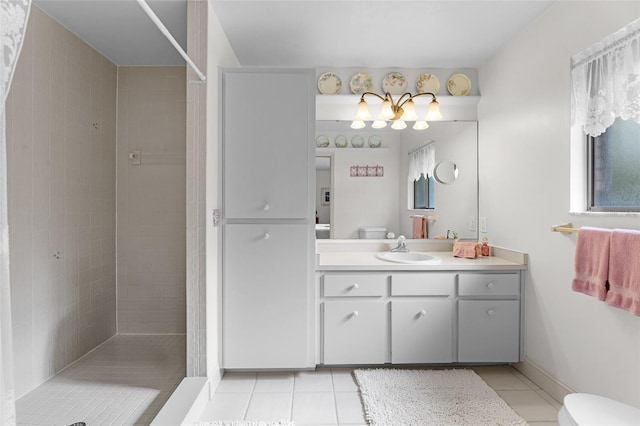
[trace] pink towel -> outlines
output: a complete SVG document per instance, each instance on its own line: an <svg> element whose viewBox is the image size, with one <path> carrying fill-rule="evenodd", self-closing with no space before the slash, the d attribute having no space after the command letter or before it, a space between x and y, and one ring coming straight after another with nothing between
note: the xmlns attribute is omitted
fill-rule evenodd
<svg viewBox="0 0 640 426"><path fill-rule="evenodd" d="M640 316L640 231L615 229L612 234L610 255L609 262L609 282L610 288L606 295L606 302L612 306L627 310L637 316Z"/></svg>
<svg viewBox="0 0 640 426"><path fill-rule="evenodd" d="M423 223L425 219L424 216L417 215L413 215L413 225L412 230L413 228L413 234L412 238L417 239L425 238L424 234L423 233Z"/></svg>
<svg viewBox="0 0 640 426"><path fill-rule="evenodd" d="M473 242L465 242L455 241L453 248L453 256L456 257L468 258L472 259L478 257L480 253L480 244Z"/></svg>
<svg viewBox="0 0 640 426"><path fill-rule="evenodd" d="M579 230L575 254L575 274L572 284L572 290L590 295L600 300L605 300L607 290L606 285L609 272L609 260L610 246L612 231L607 229L583 227Z"/></svg>

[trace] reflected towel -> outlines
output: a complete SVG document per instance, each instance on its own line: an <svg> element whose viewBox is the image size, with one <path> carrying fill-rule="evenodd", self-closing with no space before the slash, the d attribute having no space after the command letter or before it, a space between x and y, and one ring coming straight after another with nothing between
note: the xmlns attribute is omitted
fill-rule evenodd
<svg viewBox="0 0 640 426"><path fill-rule="evenodd" d="M612 234L611 239L611 245L609 261L609 290L606 295L606 302L612 306L627 310L637 316L640 316L640 231L615 229Z"/></svg>
<svg viewBox="0 0 640 426"><path fill-rule="evenodd" d="M595 297L600 300L605 300L607 289L607 282L609 271L609 260L610 246L612 231L608 229L582 227L578 233L575 255L575 275L571 286L574 291L583 293Z"/></svg>
<svg viewBox="0 0 640 426"><path fill-rule="evenodd" d="M426 238L423 234L423 222L425 222L426 217L419 215L416 215L412 216L413 220L412 233L412 238L417 239Z"/></svg>

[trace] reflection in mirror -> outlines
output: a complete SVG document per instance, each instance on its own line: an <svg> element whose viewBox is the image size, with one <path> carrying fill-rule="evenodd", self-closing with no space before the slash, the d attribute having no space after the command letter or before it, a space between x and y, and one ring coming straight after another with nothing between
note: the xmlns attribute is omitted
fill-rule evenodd
<svg viewBox="0 0 640 426"><path fill-rule="evenodd" d="M451 184L457 179L459 171L456 164L449 160L443 160L436 164L433 170L433 174L436 181L443 184Z"/></svg>
<svg viewBox="0 0 640 426"><path fill-rule="evenodd" d="M428 129L420 131L409 129L399 131L387 129L376 130L371 128L355 130L349 128L350 122L334 121L316 121L316 136L324 135L330 140L329 148L316 148L316 156L331 156L331 202L328 219L320 218L320 223L330 223L331 239L359 238L359 228L382 228L397 235L413 236L412 216L421 215L429 218L427 235L431 238L441 235L453 235L454 230L462 239L477 239L478 184L477 179L477 121L432 122ZM449 160L452 173L459 172L454 184L442 184L432 177L424 184L431 185L432 199L424 201L424 207L414 205L414 178L409 178L409 152L426 145L432 141L435 149L434 165ZM378 166L384 171L381 175L355 176L350 173L354 166ZM359 136L367 142L373 137L382 141L380 147L353 148L351 142L354 136ZM336 148L335 141L338 136L344 136L350 142L346 148ZM329 185L318 184L318 190Z"/></svg>
<svg viewBox="0 0 640 426"><path fill-rule="evenodd" d="M330 238L331 230L331 200L332 196L331 179L331 155L316 155L316 239L326 239Z"/></svg>

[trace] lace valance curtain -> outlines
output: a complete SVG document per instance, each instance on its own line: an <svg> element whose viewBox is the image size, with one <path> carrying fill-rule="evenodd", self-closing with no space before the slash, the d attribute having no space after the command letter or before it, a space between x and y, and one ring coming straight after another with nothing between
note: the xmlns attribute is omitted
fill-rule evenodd
<svg viewBox="0 0 640 426"><path fill-rule="evenodd" d="M21 49L31 4L31 0L0 0L0 99L2 103L0 107L0 425L16 425L13 379L11 309L10 302L9 257L8 214L7 191L7 167L5 129L5 102Z"/></svg>
<svg viewBox="0 0 640 426"><path fill-rule="evenodd" d="M573 123L582 126L586 135L597 136L603 133L619 117L625 120L631 119L640 124L640 19L635 21L591 47L573 56L571 69L572 85L572 107Z"/></svg>
<svg viewBox="0 0 640 426"><path fill-rule="evenodd" d="M420 179L420 175L424 174L425 178L432 176L435 163L435 143L430 143L409 153L409 161L408 176L411 181Z"/></svg>

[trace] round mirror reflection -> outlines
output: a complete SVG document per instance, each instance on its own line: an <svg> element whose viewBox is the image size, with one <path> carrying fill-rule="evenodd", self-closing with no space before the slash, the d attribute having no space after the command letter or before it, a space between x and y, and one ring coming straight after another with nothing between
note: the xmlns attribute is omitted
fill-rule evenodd
<svg viewBox="0 0 640 426"><path fill-rule="evenodd" d="M437 163L434 168L434 177L437 182L444 184L451 184L457 179L459 171L456 164L449 160L444 160Z"/></svg>

